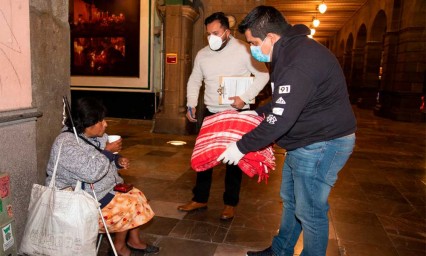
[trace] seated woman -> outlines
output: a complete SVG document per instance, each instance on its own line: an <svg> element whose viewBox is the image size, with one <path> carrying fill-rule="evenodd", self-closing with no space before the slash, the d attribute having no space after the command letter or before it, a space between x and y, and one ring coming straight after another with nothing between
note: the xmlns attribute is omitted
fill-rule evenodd
<svg viewBox="0 0 426 256"><path fill-rule="evenodd" d="M114 152L121 151L122 139L111 143L107 142L107 135L105 131L107 124L105 120L106 109L98 100L91 98L81 98L73 108L72 116L78 136L78 143L72 128L71 120L67 118L62 132L55 140L51 150L50 159L48 164L46 184L50 183L58 150L62 143L61 155L57 169L56 180L56 186L61 189L74 186L79 179L83 184L83 189L91 195L94 195L89 184L93 184L96 195L101 205L103 218L106 222L109 232L115 233L113 242L119 256L129 256L132 252L157 253L160 248L147 244L140 239L138 227L152 219L154 214L143 193L135 188L126 193L116 192L114 188L116 184L123 183L123 179L118 175L118 169L129 168L129 160ZM100 232L106 232L100 217L99 222Z"/></svg>

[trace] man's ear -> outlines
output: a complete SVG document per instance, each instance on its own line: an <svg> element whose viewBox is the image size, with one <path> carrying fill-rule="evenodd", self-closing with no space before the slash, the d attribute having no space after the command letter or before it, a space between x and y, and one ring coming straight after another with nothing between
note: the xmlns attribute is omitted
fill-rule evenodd
<svg viewBox="0 0 426 256"><path fill-rule="evenodd" d="M231 30L228 28L226 32L227 33L227 37L228 39L231 34Z"/></svg>
<svg viewBox="0 0 426 256"><path fill-rule="evenodd" d="M265 36L268 37L271 39L272 45L274 45L280 38L281 37L274 33L269 33Z"/></svg>

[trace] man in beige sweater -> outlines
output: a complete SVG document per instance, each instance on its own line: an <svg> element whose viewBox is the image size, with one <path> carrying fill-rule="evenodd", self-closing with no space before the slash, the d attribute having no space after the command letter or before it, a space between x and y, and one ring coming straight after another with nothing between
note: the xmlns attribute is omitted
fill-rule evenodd
<svg viewBox="0 0 426 256"><path fill-rule="evenodd" d="M195 116L199 93L203 82L205 83L204 102L207 108L203 117L226 110L233 109L249 109L249 101L255 98L269 80L269 74L265 65L255 60L251 56L249 46L245 43L233 37L229 28L229 22L226 16L222 12L218 12L211 15L205 19L206 30L208 35L209 45L199 51L195 59L193 69L187 85L187 117L190 122L197 122ZM234 207L238 204L242 173L238 166L232 165L226 165L225 190L223 197L225 207L220 218L223 220L231 220L234 216ZM227 105L219 104L219 95L218 91L220 78L224 76L254 76L254 80L252 84L246 92L239 96L229 98L234 102ZM177 210L186 211L191 211L199 209L206 208L212 180L212 168L202 172L197 172L197 179L193 191L194 196L190 202L184 205L179 206Z"/></svg>

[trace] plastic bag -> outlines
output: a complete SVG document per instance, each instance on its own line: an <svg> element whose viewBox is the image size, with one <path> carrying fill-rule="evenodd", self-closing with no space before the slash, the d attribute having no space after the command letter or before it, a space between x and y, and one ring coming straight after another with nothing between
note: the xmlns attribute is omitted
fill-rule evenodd
<svg viewBox="0 0 426 256"><path fill-rule="evenodd" d="M55 256L96 255L96 243L99 227L98 220L99 214L97 208L99 204L96 200L87 193L81 189L81 181L77 182L75 191L58 190L55 185L55 181L56 171L59 160L62 144L59 151L51 181L48 187L37 184L34 184L32 189L27 220L24 233L19 251L22 254L32 255Z"/></svg>

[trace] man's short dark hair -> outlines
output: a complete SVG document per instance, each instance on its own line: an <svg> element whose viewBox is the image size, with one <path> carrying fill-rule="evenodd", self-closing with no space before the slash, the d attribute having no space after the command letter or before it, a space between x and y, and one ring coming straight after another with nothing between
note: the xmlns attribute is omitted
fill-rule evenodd
<svg viewBox="0 0 426 256"><path fill-rule="evenodd" d="M243 34L248 30L249 28L253 36L259 38L263 40L268 33L274 33L282 36L285 32L291 25L287 23L281 12L273 7L269 6L263 6L263 5L255 8L250 12L238 26L238 31Z"/></svg>
<svg viewBox="0 0 426 256"><path fill-rule="evenodd" d="M217 12L212 14L206 18L204 23L205 25L206 26L216 20L217 20L220 22L221 26L225 28L225 29L229 29L229 21L228 19L223 12Z"/></svg>

